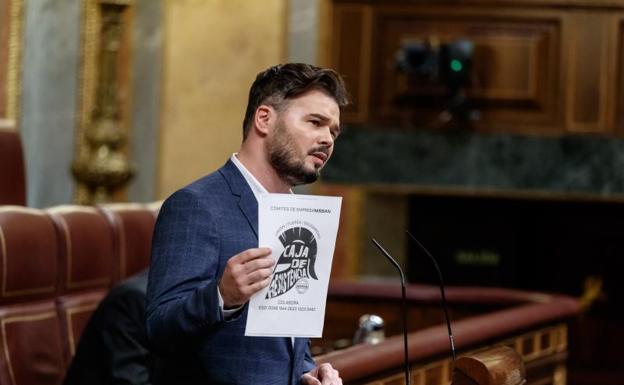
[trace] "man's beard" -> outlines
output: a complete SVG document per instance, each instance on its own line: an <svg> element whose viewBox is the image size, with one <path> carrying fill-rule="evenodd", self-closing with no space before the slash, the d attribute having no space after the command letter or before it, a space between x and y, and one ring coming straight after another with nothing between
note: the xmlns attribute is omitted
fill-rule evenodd
<svg viewBox="0 0 624 385"><path fill-rule="evenodd" d="M276 127L273 139L269 144L269 161L281 179L293 186L312 183L317 180L320 175L320 167L310 171L305 169L305 157L301 158L298 157L297 150L292 135L287 128L283 121L278 121ZM321 151L327 153L326 147L317 148L312 151Z"/></svg>

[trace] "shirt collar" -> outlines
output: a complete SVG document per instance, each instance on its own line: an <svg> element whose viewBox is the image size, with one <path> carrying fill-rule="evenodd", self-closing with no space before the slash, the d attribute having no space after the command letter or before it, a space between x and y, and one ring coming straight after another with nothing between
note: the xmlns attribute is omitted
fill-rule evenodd
<svg viewBox="0 0 624 385"><path fill-rule="evenodd" d="M233 153L230 159L239 170L249 186L257 200L258 200L259 195L268 193L268 191L251 173L240 161L237 156L237 153Z"/></svg>
<svg viewBox="0 0 624 385"><path fill-rule="evenodd" d="M257 201L259 196L260 195L269 193L268 191L253 175L240 161L237 156L237 153L233 153L230 159L233 163L239 170L251 189ZM294 193L291 188L288 193Z"/></svg>

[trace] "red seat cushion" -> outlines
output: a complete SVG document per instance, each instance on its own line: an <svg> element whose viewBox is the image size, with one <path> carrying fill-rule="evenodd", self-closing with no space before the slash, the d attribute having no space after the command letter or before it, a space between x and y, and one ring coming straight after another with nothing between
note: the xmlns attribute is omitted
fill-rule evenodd
<svg viewBox="0 0 624 385"><path fill-rule="evenodd" d="M5 206L0 208L0 257L2 262L0 266L0 304L6 304L46 298L51 298L55 295L58 276L58 244L54 226L51 219L42 211L18 206Z"/></svg>
<svg viewBox="0 0 624 385"><path fill-rule="evenodd" d="M112 230L106 218L95 208L84 206L67 205L50 208L46 210L53 220L59 237L60 271L59 289L61 294L78 291L109 288L113 281L113 262L116 257Z"/></svg>
<svg viewBox="0 0 624 385"><path fill-rule="evenodd" d="M66 367L63 355L58 315L53 301L38 302L21 305L0 306L0 331L1 335L0 354L0 383L16 385L53 385L60 384L64 376Z"/></svg>
<svg viewBox="0 0 624 385"><path fill-rule="evenodd" d="M133 275L144 269L149 265L151 251L151 242L156 219L152 210L146 206L141 204L128 204L115 204L99 206L109 221L115 235L116 253L119 257L115 264L116 276L116 280L121 280Z"/></svg>

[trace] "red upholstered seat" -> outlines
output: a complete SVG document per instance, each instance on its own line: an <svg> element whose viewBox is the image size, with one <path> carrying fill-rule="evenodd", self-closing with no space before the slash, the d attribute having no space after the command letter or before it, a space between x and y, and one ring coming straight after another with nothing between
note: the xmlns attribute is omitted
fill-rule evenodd
<svg viewBox="0 0 624 385"><path fill-rule="evenodd" d="M46 210L53 220L58 234L60 263L58 309L61 320L61 328L63 335L65 358L68 364L73 356L82 331L91 315L112 284L113 280L113 261L118 258L115 254L114 235L108 221L100 211L92 207L69 205L50 208Z"/></svg>
<svg viewBox="0 0 624 385"><path fill-rule="evenodd" d="M63 357L62 340L60 322L54 299L58 277L58 244L53 223L49 217L39 210L15 206L0 207L0 300L0 384L25 385L44 385L61 384L66 367Z"/></svg>
<svg viewBox="0 0 624 385"><path fill-rule="evenodd" d="M155 206L124 204L98 208L67 205L41 210L17 206L0 206L0 384L23 385L53 385L61 383L84 328L94 310L116 279L122 279L146 267L149 261L152 234L155 221Z"/></svg>
<svg viewBox="0 0 624 385"><path fill-rule="evenodd" d="M95 208L86 206L68 205L62 205L45 210L52 218L56 227L60 242L60 293L62 294L93 289L108 289L112 283L114 240L113 232L106 218Z"/></svg>
<svg viewBox="0 0 624 385"><path fill-rule="evenodd" d="M80 337L92 314L106 294L106 290L90 290L83 293L76 293L60 296L57 300L57 305L61 320L61 329L63 337L63 348L66 362L68 366L75 353Z"/></svg>
<svg viewBox="0 0 624 385"><path fill-rule="evenodd" d="M57 259L58 255L58 244L54 226L50 218L40 210L27 208L19 206L1 206L0 211L0 251L2 255L2 263L0 267L2 283L0 290L0 303L5 304L24 301L30 299L53 298L56 293L56 288L58 277Z"/></svg>
<svg viewBox="0 0 624 385"><path fill-rule="evenodd" d="M53 385L61 383L66 369L63 354L58 315L53 300L40 302L0 307L0 317L2 336L2 359L0 359L0 383L18 385Z"/></svg>
<svg viewBox="0 0 624 385"><path fill-rule="evenodd" d="M2 170L0 173L0 205L26 205L25 171L21 141L18 132L11 129L0 127L0 165L2 165Z"/></svg>
<svg viewBox="0 0 624 385"><path fill-rule="evenodd" d="M118 258L115 262L115 280L121 280L135 274L144 269L149 265L151 250L151 241L156 218L153 211L147 206L142 204L124 203L116 204L103 205L99 207L106 217L112 227L115 238L116 254Z"/></svg>

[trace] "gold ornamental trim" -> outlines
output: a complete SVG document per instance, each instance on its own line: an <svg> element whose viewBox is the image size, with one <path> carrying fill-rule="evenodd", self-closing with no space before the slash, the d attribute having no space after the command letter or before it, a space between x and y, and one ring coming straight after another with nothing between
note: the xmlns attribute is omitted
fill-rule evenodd
<svg viewBox="0 0 624 385"><path fill-rule="evenodd" d="M131 51L132 43L131 34L134 0L81 0L81 30L78 102L76 127L74 133L74 161L72 165L72 173L76 182L74 197L75 203L90 204L106 202L112 199L113 190L122 190L134 173L126 158L124 145L128 136L128 127L131 120L129 113L131 78L126 71L131 65ZM119 29L110 29L110 14L118 14ZM110 49L124 51L117 58L110 56ZM121 93L116 87L124 89Z"/></svg>
<svg viewBox="0 0 624 385"><path fill-rule="evenodd" d="M74 153L77 157L86 156L87 148L84 136L84 131L90 121L90 115L95 105L97 77L97 50L99 37L98 34L98 27L101 21L100 19L99 6L100 2L96 0L82 0L82 26L80 52L79 87L78 123L74 133Z"/></svg>
<svg viewBox="0 0 624 385"><path fill-rule="evenodd" d="M7 83L6 87L7 93L6 118L17 121L18 117L18 112L20 107L19 103L21 92L20 64L22 55L22 43L21 45L23 26L23 16L24 0L11 0L9 7L9 24L8 49L7 72Z"/></svg>
<svg viewBox="0 0 624 385"><path fill-rule="evenodd" d="M98 70L98 49L100 41L99 30L101 23L100 5L111 4L131 6L134 5L134 0L82 0L82 10L81 14L82 22L82 27L80 49L79 89L78 106L78 120L74 138L75 147L74 152L78 157L86 155L88 150L85 144L84 131L91 121L91 114L95 106L97 88Z"/></svg>

